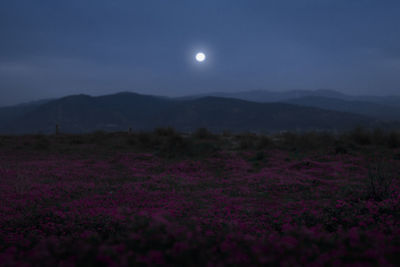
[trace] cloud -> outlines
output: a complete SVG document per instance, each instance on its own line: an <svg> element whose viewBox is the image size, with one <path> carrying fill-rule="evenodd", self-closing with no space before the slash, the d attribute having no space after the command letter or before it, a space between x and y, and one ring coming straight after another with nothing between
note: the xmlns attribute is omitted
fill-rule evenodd
<svg viewBox="0 0 400 267"><path fill-rule="evenodd" d="M35 69L33 67L26 64L22 64L17 62L7 62L9 63L4 62L0 62L0 73L9 74L15 74L26 73L30 72Z"/></svg>

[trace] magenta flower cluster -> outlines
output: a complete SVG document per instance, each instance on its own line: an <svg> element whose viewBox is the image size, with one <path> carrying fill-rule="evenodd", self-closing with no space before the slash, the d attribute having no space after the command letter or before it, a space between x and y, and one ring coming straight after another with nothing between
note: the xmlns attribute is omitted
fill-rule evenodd
<svg viewBox="0 0 400 267"><path fill-rule="evenodd" d="M0 265L5 266L72 266L185 265L219 266L228 265L266 265L299 266L349 265L360 266L397 266L400 262L400 200L399 173L396 173L386 197L378 200L368 196L368 169L372 159L363 155L334 155L312 154L296 156L292 153L278 150L265 151L263 158L257 159L255 152L223 152L205 159L167 160L150 154L120 153L98 156L36 152L0 152ZM386 162L400 171L400 161L388 158Z"/></svg>

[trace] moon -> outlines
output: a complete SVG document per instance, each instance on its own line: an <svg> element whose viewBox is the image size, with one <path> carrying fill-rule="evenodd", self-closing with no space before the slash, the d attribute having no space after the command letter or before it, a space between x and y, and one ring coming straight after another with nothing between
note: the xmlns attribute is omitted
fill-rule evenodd
<svg viewBox="0 0 400 267"><path fill-rule="evenodd" d="M202 52L198 52L200 53L197 53L195 57L197 62L201 62L205 61L206 57L206 55Z"/></svg>

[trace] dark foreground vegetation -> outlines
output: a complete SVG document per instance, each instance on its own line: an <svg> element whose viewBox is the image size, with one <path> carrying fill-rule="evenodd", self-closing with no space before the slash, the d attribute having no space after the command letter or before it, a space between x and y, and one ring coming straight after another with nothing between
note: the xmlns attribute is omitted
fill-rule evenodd
<svg viewBox="0 0 400 267"><path fill-rule="evenodd" d="M83 135L46 135L0 136L0 261L2 266L67 266L190 265L194 266L251 265L269 264L287 266L357 265L362 266L398 266L400 262L400 138L399 132L367 131L359 128L347 133L335 135L328 133L285 133L269 135L223 133L216 135L202 128L191 134L180 134L167 127L151 132L136 133L109 133L99 132Z"/></svg>

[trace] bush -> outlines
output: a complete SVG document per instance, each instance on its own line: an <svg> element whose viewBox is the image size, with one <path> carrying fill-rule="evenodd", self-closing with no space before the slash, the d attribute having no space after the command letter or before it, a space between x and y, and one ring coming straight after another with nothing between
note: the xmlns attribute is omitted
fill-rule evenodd
<svg viewBox="0 0 400 267"><path fill-rule="evenodd" d="M222 132L222 136L225 137L231 137L232 135L232 134L229 130L225 130Z"/></svg>
<svg viewBox="0 0 400 267"><path fill-rule="evenodd" d="M256 144L256 148L259 149L265 149L271 147L272 143L272 140L267 136L263 136L259 137Z"/></svg>
<svg viewBox="0 0 400 267"><path fill-rule="evenodd" d="M372 135L372 139L374 144L377 145L385 145L387 139L385 133L382 129L377 128L373 131Z"/></svg>
<svg viewBox="0 0 400 267"><path fill-rule="evenodd" d="M137 141L135 137L131 136L129 136L127 140L128 141L126 141L129 146L133 146L137 144Z"/></svg>
<svg viewBox="0 0 400 267"><path fill-rule="evenodd" d="M35 149L40 150L48 150L50 148L51 144L48 138L49 137L47 137L43 135L36 135L35 140L36 138L36 141L34 147Z"/></svg>
<svg viewBox="0 0 400 267"><path fill-rule="evenodd" d="M357 144L360 145L368 145L372 144L372 140L371 135L368 131L360 127L356 127L350 134L351 140Z"/></svg>
<svg viewBox="0 0 400 267"><path fill-rule="evenodd" d="M191 152L193 156L197 157L210 156L211 154L215 153L221 149L219 145L213 142L195 142L191 144Z"/></svg>
<svg viewBox="0 0 400 267"><path fill-rule="evenodd" d="M381 201L390 197L391 193L391 187L393 179L393 173L390 169L388 164L384 162L379 163L374 165L369 168L368 177L367 193L367 197L376 201Z"/></svg>
<svg viewBox="0 0 400 267"><path fill-rule="evenodd" d="M156 139L151 133L141 132L137 134L137 143L140 147L148 149L151 148L158 143Z"/></svg>
<svg viewBox="0 0 400 267"><path fill-rule="evenodd" d="M80 145L85 143L84 139L82 135L76 135L72 136L72 137L70 141L70 144L76 145Z"/></svg>
<svg viewBox="0 0 400 267"><path fill-rule="evenodd" d="M398 148L400 145L400 137L399 133L395 132L390 132L387 139L387 144L389 148Z"/></svg>
<svg viewBox="0 0 400 267"><path fill-rule="evenodd" d="M186 156L191 154L191 151L189 146L189 142L179 135L172 135L174 136L169 136L162 144L159 153L161 156L169 158L176 158L180 156Z"/></svg>
<svg viewBox="0 0 400 267"><path fill-rule="evenodd" d="M164 128L156 128L154 132L156 134L154 135L161 136L171 136L178 135L178 134L175 130L175 129L171 127L168 127Z"/></svg>
<svg viewBox="0 0 400 267"><path fill-rule="evenodd" d="M89 142L92 143L101 145L104 144L104 143L108 137L107 133L103 131L95 131L89 135Z"/></svg>
<svg viewBox="0 0 400 267"><path fill-rule="evenodd" d="M318 149L333 146L335 142L335 137L331 134L327 133L311 132L300 133L286 132L279 136L281 141L281 145L288 148L296 150L299 149L303 150Z"/></svg>
<svg viewBox="0 0 400 267"><path fill-rule="evenodd" d="M283 145L288 146L296 146L298 138L298 135L294 133L290 132L285 132L281 134L280 137L281 140Z"/></svg>
<svg viewBox="0 0 400 267"><path fill-rule="evenodd" d="M326 145L322 139L322 134L313 132L308 132L306 133L300 134L297 139L297 143L296 146L303 149L316 149Z"/></svg>
<svg viewBox="0 0 400 267"><path fill-rule="evenodd" d="M347 154L348 152L348 150L345 145L338 142L335 145L335 154Z"/></svg>
<svg viewBox="0 0 400 267"><path fill-rule="evenodd" d="M193 137L197 139L214 139L216 136L211 132L208 129L204 128L199 128L193 133Z"/></svg>
<svg viewBox="0 0 400 267"><path fill-rule="evenodd" d="M251 157L251 161L263 161L266 157L266 156L263 151L258 151L252 159Z"/></svg>
<svg viewBox="0 0 400 267"><path fill-rule="evenodd" d="M238 138L239 148L241 150L245 150L254 149L255 147L255 143L257 139L257 136L254 134L250 133L246 133L236 136L237 140Z"/></svg>

